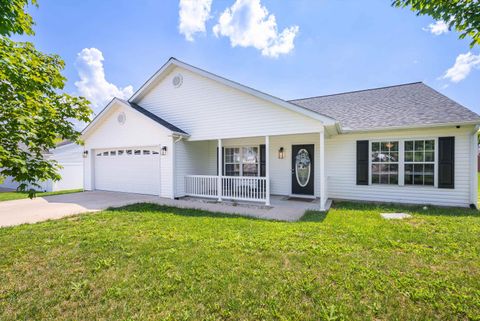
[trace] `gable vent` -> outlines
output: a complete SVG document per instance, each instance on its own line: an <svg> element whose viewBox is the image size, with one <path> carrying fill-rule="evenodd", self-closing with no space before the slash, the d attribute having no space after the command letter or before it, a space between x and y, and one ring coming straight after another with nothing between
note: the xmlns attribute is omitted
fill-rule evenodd
<svg viewBox="0 0 480 321"><path fill-rule="evenodd" d="M117 118L118 124L119 122L122 126L124 124L126 120L126 116L125 113L122 112L118 114Z"/></svg>
<svg viewBox="0 0 480 321"><path fill-rule="evenodd" d="M177 88L181 86L183 82L183 76L180 74L178 74L174 76L172 80L172 83L175 88Z"/></svg>

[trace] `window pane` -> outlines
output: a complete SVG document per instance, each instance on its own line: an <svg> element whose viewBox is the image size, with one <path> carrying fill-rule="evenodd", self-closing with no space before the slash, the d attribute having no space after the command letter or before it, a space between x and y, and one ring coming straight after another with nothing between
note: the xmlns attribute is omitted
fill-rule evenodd
<svg viewBox="0 0 480 321"><path fill-rule="evenodd" d="M258 176L258 165L256 164L243 164L243 176Z"/></svg>
<svg viewBox="0 0 480 321"><path fill-rule="evenodd" d="M390 161L393 162L398 162L399 158L398 152L391 152L390 155Z"/></svg>
<svg viewBox="0 0 480 321"><path fill-rule="evenodd" d="M425 152L425 162L433 162L434 160L434 152Z"/></svg>
<svg viewBox="0 0 480 321"><path fill-rule="evenodd" d="M380 184L388 184L388 175L382 174L380 176Z"/></svg>
<svg viewBox="0 0 480 321"><path fill-rule="evenodd" d="M372 184L378 184L380 182L379 175L377 174L373 174L372 177Z"/></svg>
<svg viewBox="0 0 480 321"><path fill-rule="evenodd" d="M405 160L406 162L410 162L413 161L413 152L405 152Z"/></svg>
<svg viewBox="0 0 480 321"><path fill-rule="evenodd" d="M389 142L381 142L381 151L387 151L390 149L386 146L389 145Z"/></svg>
<svg viewBox="0 0 480 321"><path fill-rule="evenodd" d="M413 173L413 166L412 164L408 164L406 165L405 166L405 174L412 175Z"/></svg>
<svg viewBox="0 0 480 321"><path fill-rule="evenodd" d="M375 162L379 162L380 160L379 156L379 152L372 152L372 161Z"/></svg>
<svg viewBox="0 0 480 321"><path fill-rule="evenodd" d="M247 148L243 148L243 163L253 164L257 163L257 159L258 149L257 147L245 147Z"/></svg>
<svg viewBox="0 0 480 321"><path fill-rule="evenodd" d="M424 185L434 185L434 176L432 175L425 175L424 178Z"/></svg>
<svg viewBox="0 0 480 321"><path fill-rule="evenodd" d="M228 176L239 176L240 174L240 165L238 164L226 164L225 167L225 175Z"/></svg>
<svg viewBox="0 0 480 321"><path fill-rule="evenodd" d="M417 162L423 162L424 160L424 153L422 152L415 152L414 157L414 161Z"/></svg>
<svg viewBox="0 0 480 321"><path fill-rule="evenodd" d="M422 164L415 164L414 166L414 170L415 174L423 174L424 169L424 165Z"/></svg>
<svg viewBox="0 0 480 321"><path fill-rule="evenodd" d="M384 164L379 165L380 167L380 172L383 174L388 174L389 170L388 165Z"/></svg>
<svg viewBox="0 0 480 321"><path fill-rule="evenodd" d="M378 151L380 150L379 145L380 147L380 143L376 142L373 142L372 145L372 152Z"/></svg>
<svg viewBox="0 0 480 321"><path fill-rule="evenodd" d="M414 184L417 185L423 185L423 175L414 175Z"/></svg>
<svg viewBox="0 0 480 321"><path fill-rule="evenodd" d="M390 149L392 151L398 151L398 142L391 142L392 146L393 145Z"/></svg>
<svg viewBox="0 0 480 321"><path fill-rule="evenodd" d="M415 141L415 151L423 151L424 149L424 141Z"/></svg>
<svg viewBox="0 0 480 321"><path fill-rule="evenodd" d="M393 184L398 184L398 175L391 175L390 178L390 182L388 183Z"/></svg>
<svg viewBox="0 0 480 321"><path fill-rule="evenodd" d="M376 173L376 174L380 173L380 165L378 164L372 164L372 173Z"/></svg>
<svg viewBox="0 0 480 321"><path fill-rule="evenodd" d="M405 141L405 151L413 151L413 141Z"/></svg>
<svg viewBox="0 0 480 321"><path fill-rule="evenodd" d="M426 164L424 168L424 171L425 175L432 175L433 177L434 171L434 165L432 164Z"/></svg>
<svg viewBox="0 0 480 321"><path fill-rule="evenodd" d="M118 154L119 156L124 154L124 150L118 150Z"/></svg>
<svg viewBox="0 0 480 321"><path fill-rule="evenodd" d="M429 151L433 151L434 149L434 140L428 140L426 141L425 142L425 150Z"/></svg>
<svg viewBox="0 0 480 321"><path fill-rule="evenodd" d="M413 175L405 175L405 184L408 185L413 184Z"/></svg>

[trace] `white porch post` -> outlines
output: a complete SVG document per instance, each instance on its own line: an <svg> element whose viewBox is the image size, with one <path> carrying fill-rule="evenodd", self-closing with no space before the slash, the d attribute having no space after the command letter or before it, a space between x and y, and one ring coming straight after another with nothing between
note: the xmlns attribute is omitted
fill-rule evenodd
<svg viewBox="0 0 480 321"><path fill-rule="evenodd" d="M320 211L325 211L326 209L326 193L325 172L325 158L324 129L323 126L320 132L319 146L320 154L319 152L320 161L319 168L320 166L319 172L320 170L319 176L320 182L319 186L320 190Z"/></svg>
<svg viewBox="0 0 480 321"><path fill-rule="evenodd" d="M217 189L218 201L221 202L222 200L222 184L223 168L222 163L223 165L222 159L223 161L222 143L222 139L218 139L218 172L217 185Z"/></svg>
<svg viewBox="0 0 480 321"><path fill-rule="evenodd" d="M269 154L270 149L269 142L269 136L265 136L265 167L266 187L266 200L265 202L266 206L270 206L270 158Z"/></svg>

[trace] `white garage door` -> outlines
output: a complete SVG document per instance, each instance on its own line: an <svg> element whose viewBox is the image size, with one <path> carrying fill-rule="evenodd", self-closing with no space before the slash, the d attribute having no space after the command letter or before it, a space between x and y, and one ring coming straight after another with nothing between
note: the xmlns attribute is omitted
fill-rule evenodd
<svg viewBox="0 0 480 321"><path fill-rule="evenodd" d="M160 170L159 149L156 147L137 147L139 148L109 149L95 150L95 189L100 190L126 192L159 195L160 177Z"/></svg>

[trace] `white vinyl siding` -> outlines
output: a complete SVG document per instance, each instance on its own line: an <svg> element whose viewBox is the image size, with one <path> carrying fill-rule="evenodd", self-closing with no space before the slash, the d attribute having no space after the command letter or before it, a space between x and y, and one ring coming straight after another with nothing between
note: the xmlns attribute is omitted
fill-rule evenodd
<svg viewBox="0 0 480 321"><path fill-rule="evenodd" d="M465 127L459 128L444 128L367 133L339 135L326 139L326 160L327 190L329 198L340 199L409 203L432 204L450 206L468 206L470 202L470 189L471 173L470 168L471 156L470 139L473 127ZM407 186L389 185L356 185L356 140L363 140L375 141L380 140L402 140L429 139L433 137L443 137L446 136L455 136L455 189L443 189L430 186L419 186L411 185Z"/></svg>
<svg viewBox="0 0 480 321"><path fill-rule="evenodd" d="M289 110L267 101L191 72L182 68L177 67L149 91L138 103L139 105L185 131L190 135L189 141L200 140L211 140L221 138L253 137L257 136L287 134L316 132L320 130L321 125L319 121ZM172 85L172 78L179 73L183 75L183 83L178 89Z"/></svg>

